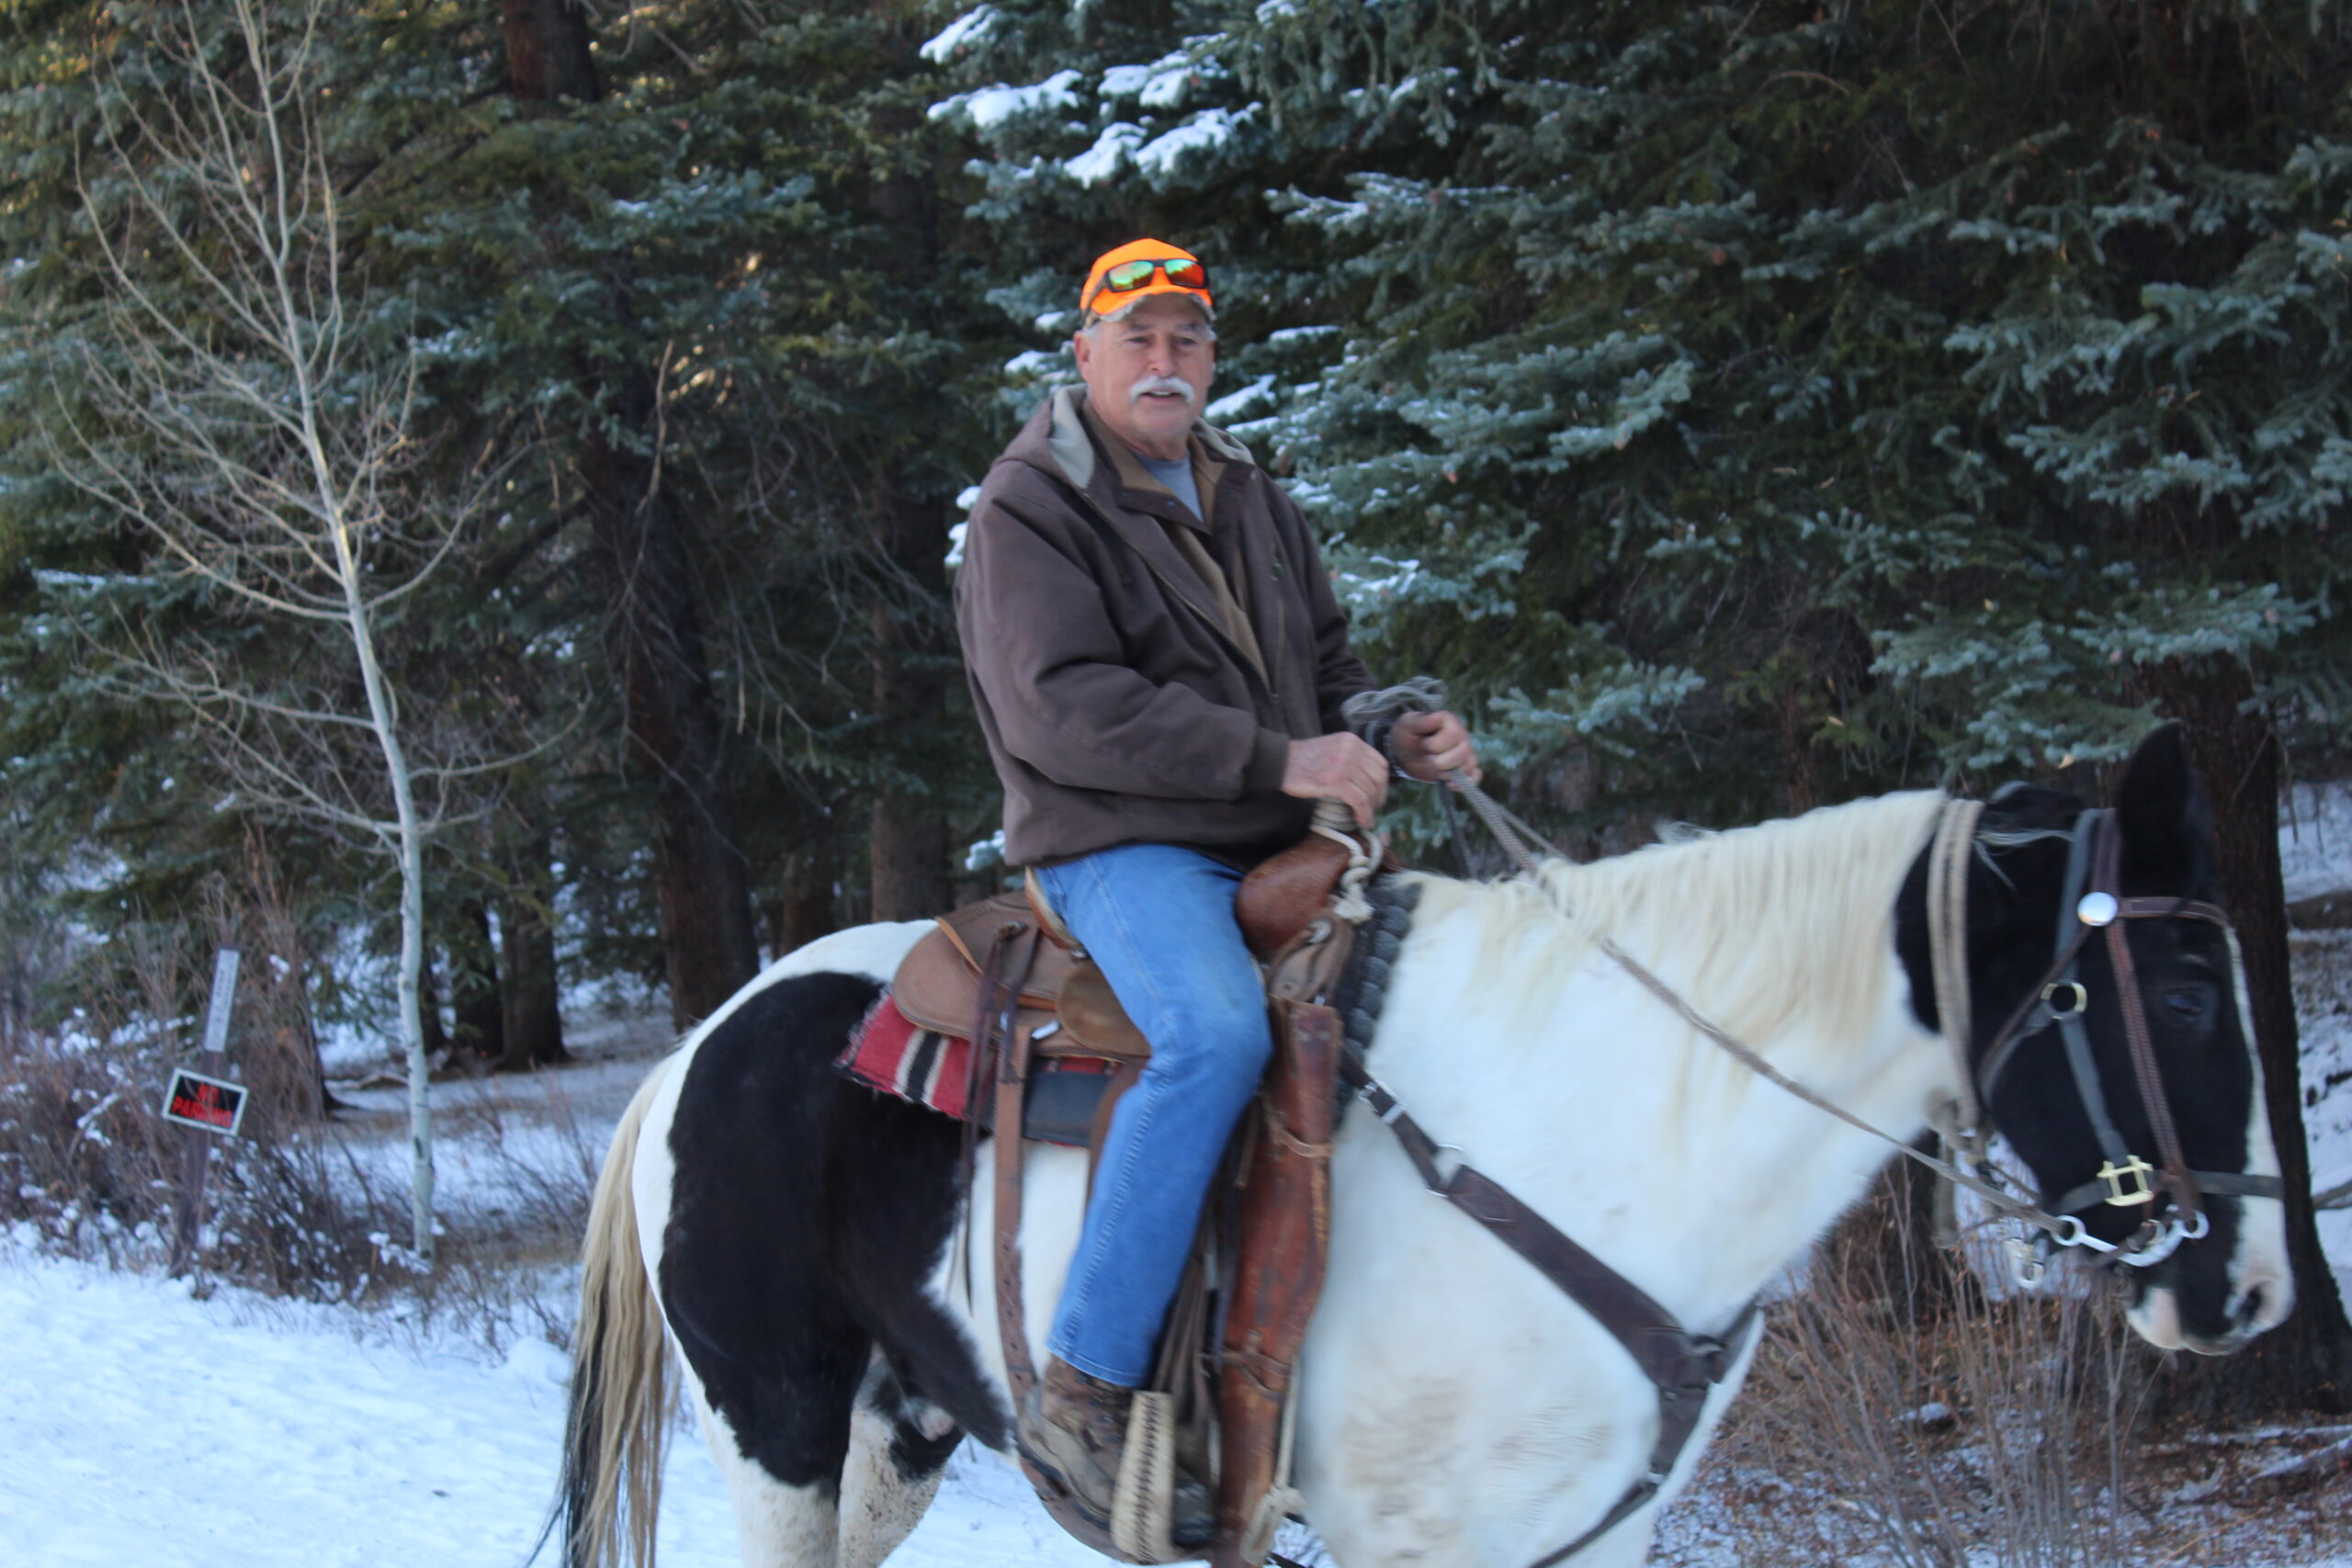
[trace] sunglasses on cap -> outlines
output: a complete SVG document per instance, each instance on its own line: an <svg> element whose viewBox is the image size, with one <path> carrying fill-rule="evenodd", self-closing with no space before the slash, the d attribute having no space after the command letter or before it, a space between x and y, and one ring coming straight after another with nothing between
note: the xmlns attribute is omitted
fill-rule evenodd
<svg viewBox="0 0 2352 1568"><path fill-rule="evenodd" d="M1156 273L1176 288L1207 290L1210 286L1205 267L1198 259L1172 257L1132 260L1108 269L1094 295L1088 301L1102 293L1124 294L1146 287Z"/></svg>

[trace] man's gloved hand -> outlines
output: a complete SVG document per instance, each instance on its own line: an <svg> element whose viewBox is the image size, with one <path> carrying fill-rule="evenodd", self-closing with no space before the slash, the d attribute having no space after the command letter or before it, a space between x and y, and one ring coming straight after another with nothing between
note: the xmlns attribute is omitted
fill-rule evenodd
<svg viewBox="0 0 2352 1568"><path fill-rule="evenodd" d="M1387 760L1355 734L1342 732L1290 741L1281 788L1284 794L1304 799L1336 799L1350 807L1359 826L1369 829L1385 795L1389 776Z"/></svg>
<svg viewBox="0 0 2352 1568"><path fill-rule="evenodd" d="M1396 719L1390 742L1399 767L1411 777L1427 782L1438 782L1447 772L1461 771L1473 784L1482 780L1472 739L1463 721L1449 711L1407 713Z"/></svg>

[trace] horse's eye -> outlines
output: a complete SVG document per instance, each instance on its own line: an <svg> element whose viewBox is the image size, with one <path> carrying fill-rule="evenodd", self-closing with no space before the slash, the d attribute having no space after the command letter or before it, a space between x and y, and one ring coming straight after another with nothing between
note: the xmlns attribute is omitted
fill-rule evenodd
<svg viewBox="0 0 2352 1568"><path fill-rule="evenodd" d="M2180 1022L2193 1024L2204 1021L2211 1010L2211 998L2208 989L2201 987L2184 987L2166 989L2162 995L2163 1006Z"/></svg>

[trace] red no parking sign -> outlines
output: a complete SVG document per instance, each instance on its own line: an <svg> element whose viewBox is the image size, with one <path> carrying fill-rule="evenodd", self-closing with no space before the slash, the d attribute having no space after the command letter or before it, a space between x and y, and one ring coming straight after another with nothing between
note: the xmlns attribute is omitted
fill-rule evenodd
<svg viewBox="0 0 2352 1568"><path fill-rule="evenodd" d="M172 1077L163 1114L166 1120L224 1135L237 1134L248 1095L244 1086L180 1068Z"/></svg>

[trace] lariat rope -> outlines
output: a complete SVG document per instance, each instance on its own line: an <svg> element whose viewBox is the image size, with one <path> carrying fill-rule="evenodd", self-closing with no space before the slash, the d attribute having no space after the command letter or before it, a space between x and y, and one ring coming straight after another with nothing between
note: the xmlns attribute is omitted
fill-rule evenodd
<svg viewBox="0 0 2352 1568"><path fill-rule="evenodd" d="M2121 1249L2090 1235L2078 1217L2051 1214L2002 1188L1877 1127L1784 1074L1754 1050L1702 1014L1604 932L1592 933L1598 948L1693 1029L1772 1086L1877 1139L1958 1187L1965 1187L1995 1212L2045 1232L2060 1244L2111 1252ZM1971 1077L1966 1067L1966 987L1959 947L1964 937L1965 862L1982 802L1948 802L1935 840L1930 880L1949 908L1947 919L1930 897L1931 952L1936 952L1937 1000L1944 1036L1959 1065L1966 1139L1980 1139ZM1536 846L1550 859L1566 859L1542 835L1495 801L1464 773L1451 769L1442 775L1444 784L1461 797L1547 903L1566 919L1576 919L1541 869ZM1394 759L1386 743L1397 720L1408 713L1434 711L1444 702L1444 685L1431 677L1419 677L1400 685L1357 695L1343 705L1343 716ZM1948 965L1960 976L1948 991L1942 972ZM1956 995L1961 1000L1948 1011L1946 998Z"/></svg>
<svg viewBox="0 0 2352 1568"><path fill-rule="evenodd" d="M1385 848L1375 835L1357 829L1351 810L1340 801L1326 799L1317 801L1309 831L1336 842L1347 851L1349 859L1332 896L1332 913L1351 925L1360 925L1374 913L1363 889L1379 865L1381 855L1374 851Z"/></svg>

